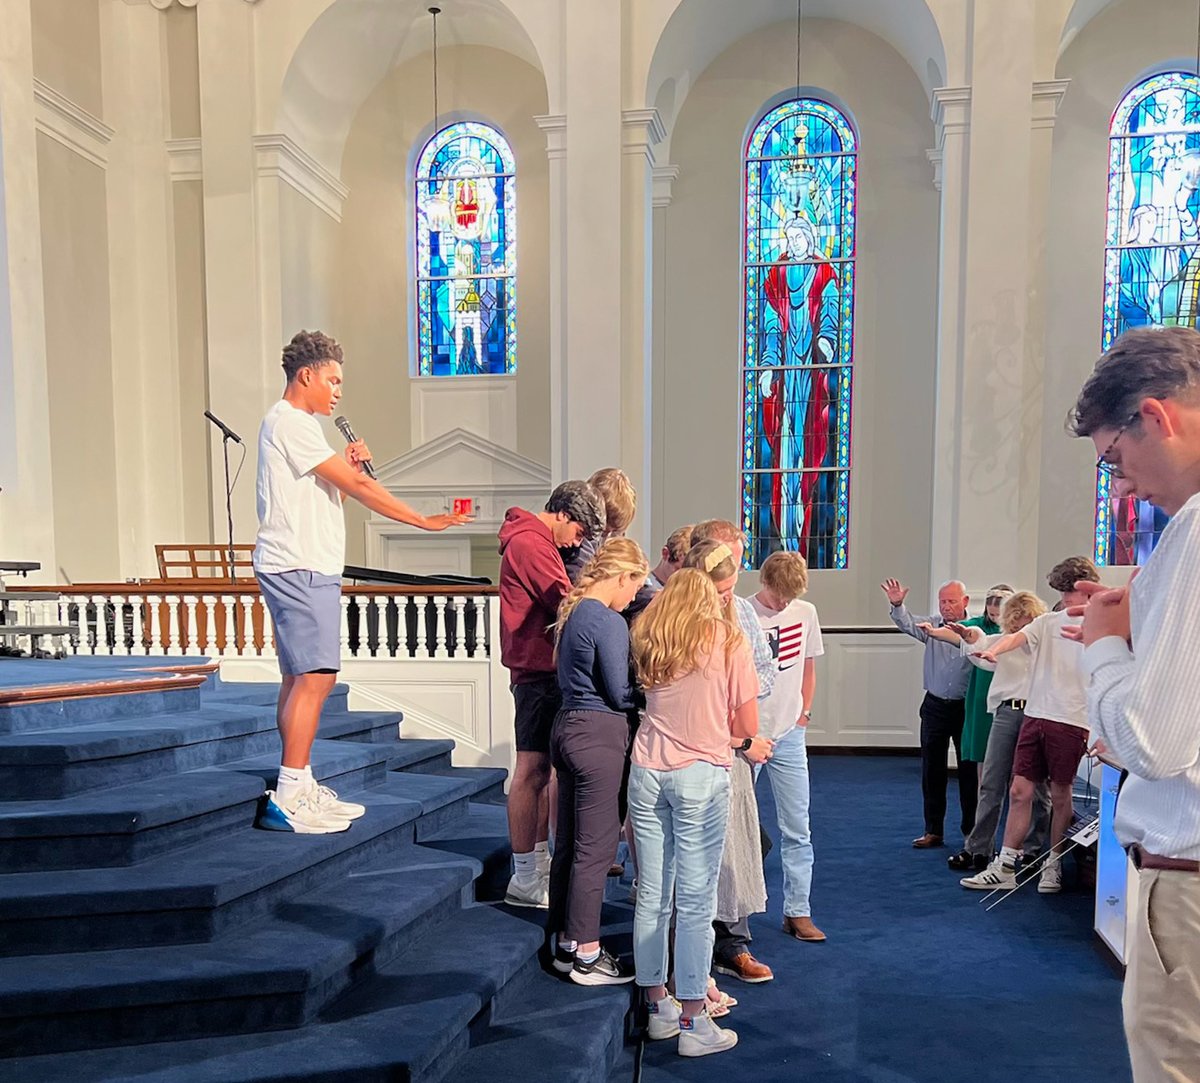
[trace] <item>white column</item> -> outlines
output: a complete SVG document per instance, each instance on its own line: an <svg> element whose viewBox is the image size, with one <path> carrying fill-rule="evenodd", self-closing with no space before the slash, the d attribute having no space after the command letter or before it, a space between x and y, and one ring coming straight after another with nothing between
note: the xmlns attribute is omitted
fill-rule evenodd
<svg viewBox="0 0 1200 1083"><path fill-rule="evenodd" d="M0 0L0 488L0 550L11 559L32 559L42 562L41 582L54 582L57 575L50 447L49 393L47 380L40 213L38 188L30 2L26 0Z"/></svg>
<svg viewBox="0 0 1200 1083"><path fill-rule="evenodd" d="M621 341L621 466L630 477L638 493L639 513L629 533L649 552L653 551L650 515L653 485L653 386L653 219L652 214L654 147L665 137L665 129L656 109L628 110L623 114L622 179Z"/></svg>
<svg viewBox="0 0 1200 1083"><path fill-rule="evenodd" d="M105 119L115 132L109 145L106 179L114 414L113 418L121 576L154 574L154 543L183 539L182 446L179 428L179 378L174 316L174 256L170 178L165 142L168 135L165 20L153 7L108 1L100 4Z"/></svg>
<svg viewBox="0 0 1200 1083"><path fill-rule="evenodd" d="M565 374L567 289L566 274L566 231L564 221L566 205L566 118L562 115L546 115L533 118L546 135L548 163L549 223L549 249L548 274L551 295L549 308L550 442L551 482L556 484L565 479L567 425L563 405L566 399Z"/></svg>
<svg viewBox="0 0 1200 1083"><path fill-rule="evenodd" d="M962 579L977 599L991 582L1036 583L1036 524L1021 519L1037 511L1036 496L1022 493L1025 430L1022 413L1031 391L1026 357L1030 291L1036 281L1030 265L1031 92L1034 67L1034 0L983 0L974 7L971 87L935 90L934 117L938 123L942 189L942 234L933 487L933 538L930 573L932 587L951 576Z"/></svg>
<svg viewBox="0 0 1200 1083"><path fill-rule="evenodd" d="M565 184L559 214L550 217L551 247L562 247L562 287L552 294L551 309L560 304L563 330L560 395L551 400L551 409L562 416L563 475L583 478L599 467L621 463L622 145L622 5L614 3L573 3L565 6L564 54L565 58L564 96L569 135L565 161Z"/></svg>
<svg viewBox="0 0 1200 1083"><path fill-rule="evenodd" d="M209 408L242 437L253 460L255 435L265 406L283 387L277 360L264 355L260 273L279 273L277 262L273 272L260 267L256 214L257 180L253 140L255 94L253 24L254 8L243 0L206 0L197 6L201 129ZM252 541L256 528L252 460L234 493L235 541ZM214 522L218 538L224 540L226 516L220 439L211 439ZM233 469L237 465L240 449L231 447Z"/></svg>

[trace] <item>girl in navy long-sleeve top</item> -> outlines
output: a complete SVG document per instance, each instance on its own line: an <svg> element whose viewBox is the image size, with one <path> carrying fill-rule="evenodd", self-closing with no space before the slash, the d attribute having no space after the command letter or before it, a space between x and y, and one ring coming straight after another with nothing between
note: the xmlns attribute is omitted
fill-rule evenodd
<svg viewBox="0 0 1200 1083"><path fill-rule="evenodd" d="M548 929L559 934L554 967L582 985L620 984L633 979L599 944L600 913L608 870L612 862L621 825L620 794L630 739L628 713L635 705L635 692L631 675L629 630L620 612L627 607L648 575L648 562L636 542L620 537L607 540L583 569L576 584L561 605L556 626L557 672L563 700L551 734L551 760L558 777L557 825L550 881L550 917Z"/></svg>

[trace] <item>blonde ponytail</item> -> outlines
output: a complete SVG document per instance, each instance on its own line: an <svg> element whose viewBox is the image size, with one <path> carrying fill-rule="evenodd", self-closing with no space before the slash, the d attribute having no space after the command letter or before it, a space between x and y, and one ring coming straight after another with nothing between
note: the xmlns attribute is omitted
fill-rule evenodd
<svg viewBox="0 0 1200 1083"><path fill-rule="evenodd" d="M648 561L637 542L624 537L614 537L605 541L582 569L575 585L561 602L553 629L556 656L563 629L571 614L591 588L600 583L623 574L644 578L649 572Z"/></svg>

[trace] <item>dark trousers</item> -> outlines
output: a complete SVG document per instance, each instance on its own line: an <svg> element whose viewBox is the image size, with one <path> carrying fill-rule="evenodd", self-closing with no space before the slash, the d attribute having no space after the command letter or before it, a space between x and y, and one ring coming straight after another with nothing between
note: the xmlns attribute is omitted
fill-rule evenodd
<svg viewBox="0 0 1200 1083"><path fill-rule="evenodd" d="M566 938L584 943L599 940L601 911L608 872L615 856L621 825L621 794L630 740L630 728L625 715L602 711L563 710L557 715L551 735L550 756L558 778L557 826L550 878L549 932L563 932Z"/></svg>
<svg viewBox="0 0 1200 1083"><path fill-rule="evenodd" d="M961 740L965 715L964 701L943 699L927 692L920 708L921 729L920 734L925 827L926 833L943 837L946 808L946 793L948 778L948 751L952 741L959 761L958 782L962 817L961 828L965 839L974 825L977 801L978 778L975 763L964 764L961 755Z"/></svg>

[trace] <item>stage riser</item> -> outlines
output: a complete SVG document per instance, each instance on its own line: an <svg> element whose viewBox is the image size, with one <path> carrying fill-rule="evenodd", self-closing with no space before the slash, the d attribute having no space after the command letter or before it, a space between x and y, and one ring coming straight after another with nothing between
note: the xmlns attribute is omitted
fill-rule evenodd
<svg viewBox="0 0 1200 1083"><path fill-rule="evenodd" d="M177 737L129 732L127 738L109 742L113 754L68 762L27 762L37 757L48 759L78 755L80 750L72 745L0 747L0 773L0 792L10 801L59 799L80 793L203 768L277 750L279 739L273 715L262 709L255 715L215 723L201 712L185 717L191 726L181 726ZM394 714L364 729L353 722L353 714L328 719L322 726L320 736L376 743L396 740L399 719ZM161 747L165 740L189 741Z"/></svg>
<svg viewBox="0 0 1200 1083"><path fill-rule="evenodd" d="M199 711L202 695L199 689L185 690L144 692L121 695L91 696L0 707L0 734L32 733L72 726L100 724L123 718L132 718L167 712L185 713Z"/></svg>

